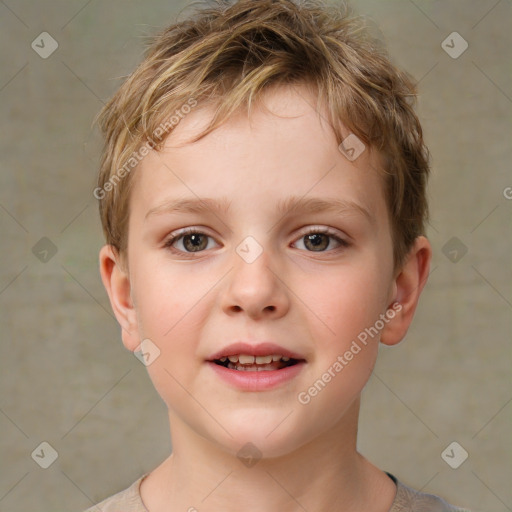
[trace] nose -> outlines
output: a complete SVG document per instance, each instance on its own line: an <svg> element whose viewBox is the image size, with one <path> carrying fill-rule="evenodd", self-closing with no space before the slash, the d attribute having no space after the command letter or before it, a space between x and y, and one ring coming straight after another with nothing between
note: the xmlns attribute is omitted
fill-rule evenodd
<svg viewBox="0 0 512 512"><path fill-rule="evenodd" d="M268 250L263 250L259 257L251 262L247 262L236 253L234 255L234 265L232 271L228 275L229 282L223 293L222 302L222 310L229 315L239 315L244 313L252 319L270 318L275 319L284 316L289 308L289 296L288 289L285 283L283 272L276 268L275 258L273 258Z"/></svg>

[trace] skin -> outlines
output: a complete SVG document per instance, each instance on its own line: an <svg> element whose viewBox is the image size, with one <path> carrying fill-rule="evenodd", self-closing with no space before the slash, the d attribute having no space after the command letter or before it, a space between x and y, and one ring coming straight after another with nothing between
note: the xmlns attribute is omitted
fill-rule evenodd
<svg viewBox="0 0 512 512"><path fill-rule="evenodd" d="M187 115L167 140L163 152L149 154L137 168L131 199L127 262L108 244L100 252L101 275L122 332L123 343L128 350L135 351L143 339L150 338L161 354L147 369L155 387L168 407L173 453L141 483L141 496L149 512L184 510L233 511L265 512L306 510L310 512L329 510L387 512L397 491L392 480L355 450L360 396L374 366L379 342L393 346L405 336L430 269L431 248L424 236L417 239L402 268L394 270L390 224L381 175L376 171L378 156L368 148L352 163L340 152L333 131L314 109L315 100L306 86L273 88L264 95L265 111L258 106L249 118L241 112L196 144L186 142L210 121L213 111L200 106ZM256 392L240 391L223 382L204 361L216 351L238 339L253 343L268 339L302 355L308 361L297 377L272 390ZM391 321L305 406L297 400L298 393L307 390L349 347L358 334L375 323L396 301L402 306ZM277 213L276 204L292 195L306 198L339 199L357 204L368 212L368 217L352 206L341 213L309 211ZM228 198L230 210L200 213L169 212L146 214L170 198ZM174 242L175 254L165 243L171 234L189 226L204 234L199 253L182 238ZM248 236L252 236L264 252L249 264L234 250ZM321 251L305 241L305 229L330 227L348 246L338 244L335 238L317 235ZM253 467L245 467L236 454L248 441L257 447L263 456Z"/></svg>

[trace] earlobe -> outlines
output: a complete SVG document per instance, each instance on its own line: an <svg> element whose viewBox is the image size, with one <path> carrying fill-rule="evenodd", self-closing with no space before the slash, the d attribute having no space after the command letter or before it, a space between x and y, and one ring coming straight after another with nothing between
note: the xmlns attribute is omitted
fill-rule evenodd
<svg viewBox="0 0 512 512"><path fill-rule="evenodd" d="M136 314L131 294L131 286L128 273L122 264L120 256L116 248L111 245L104 245L100 251L99 256L100 274L104 285L110 300L111 306L118 322L121 326L123 343L128 350L134 351L139 344Z"/></svg>
<svg viewBox="0 0 512 512"><path fill-rule="evenodd" d="M393 286L394 296L389 308L394 309L396 313L393 318L384 328L381 333L381 342L387 345L393 345L398 343L404 338L411 323L423 288L426 283L429 274L432 251L430 244L424 236L420 236L415 241L400 271L396 277ZM400 307L395 304L399 303Z"/></svg>

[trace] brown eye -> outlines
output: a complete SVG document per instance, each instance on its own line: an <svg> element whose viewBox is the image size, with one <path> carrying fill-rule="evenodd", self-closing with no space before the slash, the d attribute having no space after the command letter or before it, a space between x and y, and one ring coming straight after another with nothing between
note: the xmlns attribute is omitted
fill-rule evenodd
<svg viewBox="0 0 512 512"><path fill-rule="evenodd" d="M325 228L314 228L301 235L301 236L296 243L302 242L306 251L309 252L332 252L332 250L342 247L348 247L349 243L342 239L333 232ZM334 240L334 247L329 247Z"/></svg>
<svg viewBox="0 0 512 512"><path fill-rule="evenodd" d="M191 234L183 236L183 244L186 250L191 252L195 252L200 251L205 249L208 244L207 238L208 237L202 234Z"/></svg>
<svg viewBox="0 0 512 512"><path fill-rule="evenodd" d="M329 245L329 239L330 237L325 234L321 233L315 233L313 234L309 234L303 237L305 244L304 242L305 247L314 251L324 251Z"/></svg>
<svg viewBox="0 0 512 512"><path fill-rule="evenodd" d="M201 252L208 248L209 241L213 241L212 237L194 229L190 229L186 231L170 237L164 244L164 248L169 249L171 252L185 256L195 253Z"/></svg>

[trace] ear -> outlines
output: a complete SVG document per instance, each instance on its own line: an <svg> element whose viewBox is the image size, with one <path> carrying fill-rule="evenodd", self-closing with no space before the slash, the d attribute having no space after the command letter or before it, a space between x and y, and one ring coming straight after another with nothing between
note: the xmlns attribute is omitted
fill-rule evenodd
<svg viewBox="0 0 512 512"><path fill-rule="evenodd" d="M411 323L420 295L427 280L429 274L432 251L429 241L423 236L417 237L413 246L407 256L405 262L395 278L393 285L393 291L391 301L388 308L396 313L385 326L381 332L381 342L387 345L394 345L400 342L404 338Z"/></svg>
<svg viewBox="0 0 512 512"><path fill-rule="evenodd" d="M108 294L113 311L122 330L122 338L124 346L131 351L135 351L140 343L139 339L136 313L131 295L131 288L129 275L117 250L113 245L104 245L99 254L100 272L103 283Z"/></svg>

